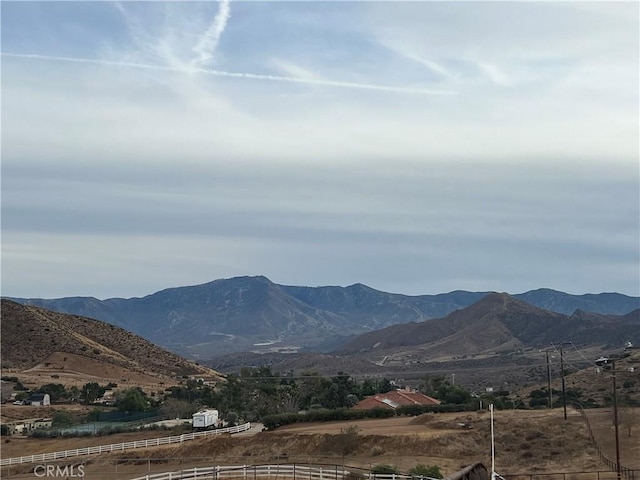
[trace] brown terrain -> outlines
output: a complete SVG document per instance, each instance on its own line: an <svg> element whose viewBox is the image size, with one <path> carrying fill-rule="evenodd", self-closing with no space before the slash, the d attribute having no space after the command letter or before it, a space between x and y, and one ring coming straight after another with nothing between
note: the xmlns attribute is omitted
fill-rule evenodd
<svg viewBox="0 0 640 480"><path fill-rule="evenodd" d="M129 478L138 475L212 465L244 465L281 463L346 465L365 469L377 464L393 464L404 472L419 463L439 465L444 473L448 474L476 461L490 465L490 417L487 411L461 414L427 414L416 417L404 417L318 424L298 424L250 436L223 436L186 442L178 446L173 445L77 459L74 464L85 462L87 474L96 479ZM585 421L577 411L569 409L568 419L564 421L562 409L532 411L512 410L495 412L496 471L502 475L520 473L583 472L607 471L589 439ZM177 432L155 431L86 438L50 439L11 438L9 443L2 443L2 458L173 435ZM609 458L615 458L613 447L614 441L610 410L595 410L588 412L597 441ZM640 469L640 444L633 442L621 431L621 458L624 466ZM3 468L3 477L16 478L32 475L32 466L22 465ZM637 435L640 424L632 432Z"/></svg>
<svg viewBox="0 0 640 480"><path fill-rule="evenodd" d="M377 464L392 464L405 471L419 463L438 465L447 474L478 460L490 465L490 425L488 411L467 413L435 414L387 419L290 425L271 432L260 432L255 435L221 436L154 448L135 450L96 457L78 457L71 464L84 463L90 479L128 478L149 473L220 464L237 465L271 463L325 463L367 468ZM16 374L29 387L50 383L80 386L88 381L145 386L149 389L166 387L184 377L193 375L220 378L216 372L183 359L117 327L90 319L51 312L32 306L24 306L2 300L2 375ZM562 409L496 411L496 469L500 474L558 472L590 472L607 470L591 441L585 421L578 411L569 407L568 420L564 421ZM157 430L105 436L47 439L13 436L2 440L0 454L4 458L174 435L181 431ZM621 406L619 431L622 463L627 467L640 469L640 443L634 440L640 430L640 409ZM567 377L567 388L583 390L581 400L592 398L601 404L611 395L611 372L597 373L591 368ZM615 366L619 370L617 390L620 400L631 404L639 397L638 367L640 352L636 351ZM609 459L615 459L613 423L611 409L586 410L599 447ZM3 421L51 416L56 409L70 409L85 414L88 407L77 406L29 407L4 404L0 411ZM2 478L33 478L33 464L2 468ZM530 388L519 393L521 399L526 402ZM560 383L555 374L553 388L560 389Z"/></svg>
<svg viewBox="0 0 640 480"><path fill-rule="evenodd" d="M27 306L3 299L1 303L2 313L1 331L2 369L3 376L17 376L26 387L40 386L47 383L60 383L66 386L81 386L88 382L113 383L156 389L164 385L169 385L186 376L193 376L220 379L221 375L211 369L186 360L143 339L121 328L93 319L49 311L35 306Z"/></svg>

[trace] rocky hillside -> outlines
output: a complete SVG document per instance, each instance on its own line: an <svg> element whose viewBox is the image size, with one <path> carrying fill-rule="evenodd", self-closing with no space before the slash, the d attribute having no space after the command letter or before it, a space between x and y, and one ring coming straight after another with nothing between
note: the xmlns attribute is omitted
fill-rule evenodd
<svg viewBox="0 0 640 480"><path fill-rule="evenodd" d="M100 321L78 316L49 311L35 306L23 305L3 299L1 303L2 316L1 331L2 369L25 370L32 368L50 359L63 356L78 359L86 359L87 363L103 365L104 372L115 366L147 374L173 377L187 375L218 376L217 372L185 360L177 355L161 348L119 327Z"/></svg>

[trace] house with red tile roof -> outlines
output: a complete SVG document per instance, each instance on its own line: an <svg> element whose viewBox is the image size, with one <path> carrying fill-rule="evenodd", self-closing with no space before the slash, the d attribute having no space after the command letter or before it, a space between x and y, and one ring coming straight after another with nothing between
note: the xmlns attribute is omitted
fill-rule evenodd
<svg viewBox="0 0 640 480"><path fill-rule="evenodd" d="M351 408L358 410L368 410L376 408L396 409L401 406L418 405L436 405L441 403L441 401L418 392L409 390L395 390L389 392L377 394L366 398L356 404Z"/></svg>

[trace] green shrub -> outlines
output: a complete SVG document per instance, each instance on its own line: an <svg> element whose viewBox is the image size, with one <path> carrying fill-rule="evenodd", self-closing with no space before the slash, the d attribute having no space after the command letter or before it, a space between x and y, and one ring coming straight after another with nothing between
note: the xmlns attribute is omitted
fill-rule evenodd
<svg viewBox="0 0 640 480"><path fill-rule="evenodd" d="M344 421L361 419L366 418L386 418L395 416L394 410L384 409L362 410L352 410L344 408L338 409L314 409L302 414L294 413L290 413L270 415L263 417L262 422L267 430L272 430L280 426L300 422L315 422Z"/></svg>
<svg viewBox="0 0 640 480"><path fill-rule="evenodd" d="M395 474L399 473L398 469L395 465L383 464L378 464L373 466L371 472L375 474Z"/></svg>
<svg viewBox="0 0 640 480"><path fill-rule="evenodd" d="M53 414L52 418L52 422L53 426L67 426L72 425L73 421L71 415L68 411L58 411Z"/></svg>
<svg viewBox="0 0 640 480"><path fill-rule="evenodd" d="M423 477L438 478L436 479L444 478L442 474L439 467L434 465L429 465L419 464L414 467L410 469L408 473L413 476Z"/></svg>

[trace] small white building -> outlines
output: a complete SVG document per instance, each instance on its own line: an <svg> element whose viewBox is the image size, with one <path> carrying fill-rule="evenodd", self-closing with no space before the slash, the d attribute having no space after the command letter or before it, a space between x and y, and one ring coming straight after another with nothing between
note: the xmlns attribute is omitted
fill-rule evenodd
<svg viewBox="0 0 640 480"><path fill-rule="evenodd" d="M46 393L33 393L30 397L27 403L32 406L50 406L50 395Z"/></svg>
<svg viewBox="0 0 640 480"><path fill-rule="evenodd" d="M204 409L197 412L192 415L192 424L194 428L200 428L217 427L219 419L218 416L218 410L214 409Z"/></svg>

